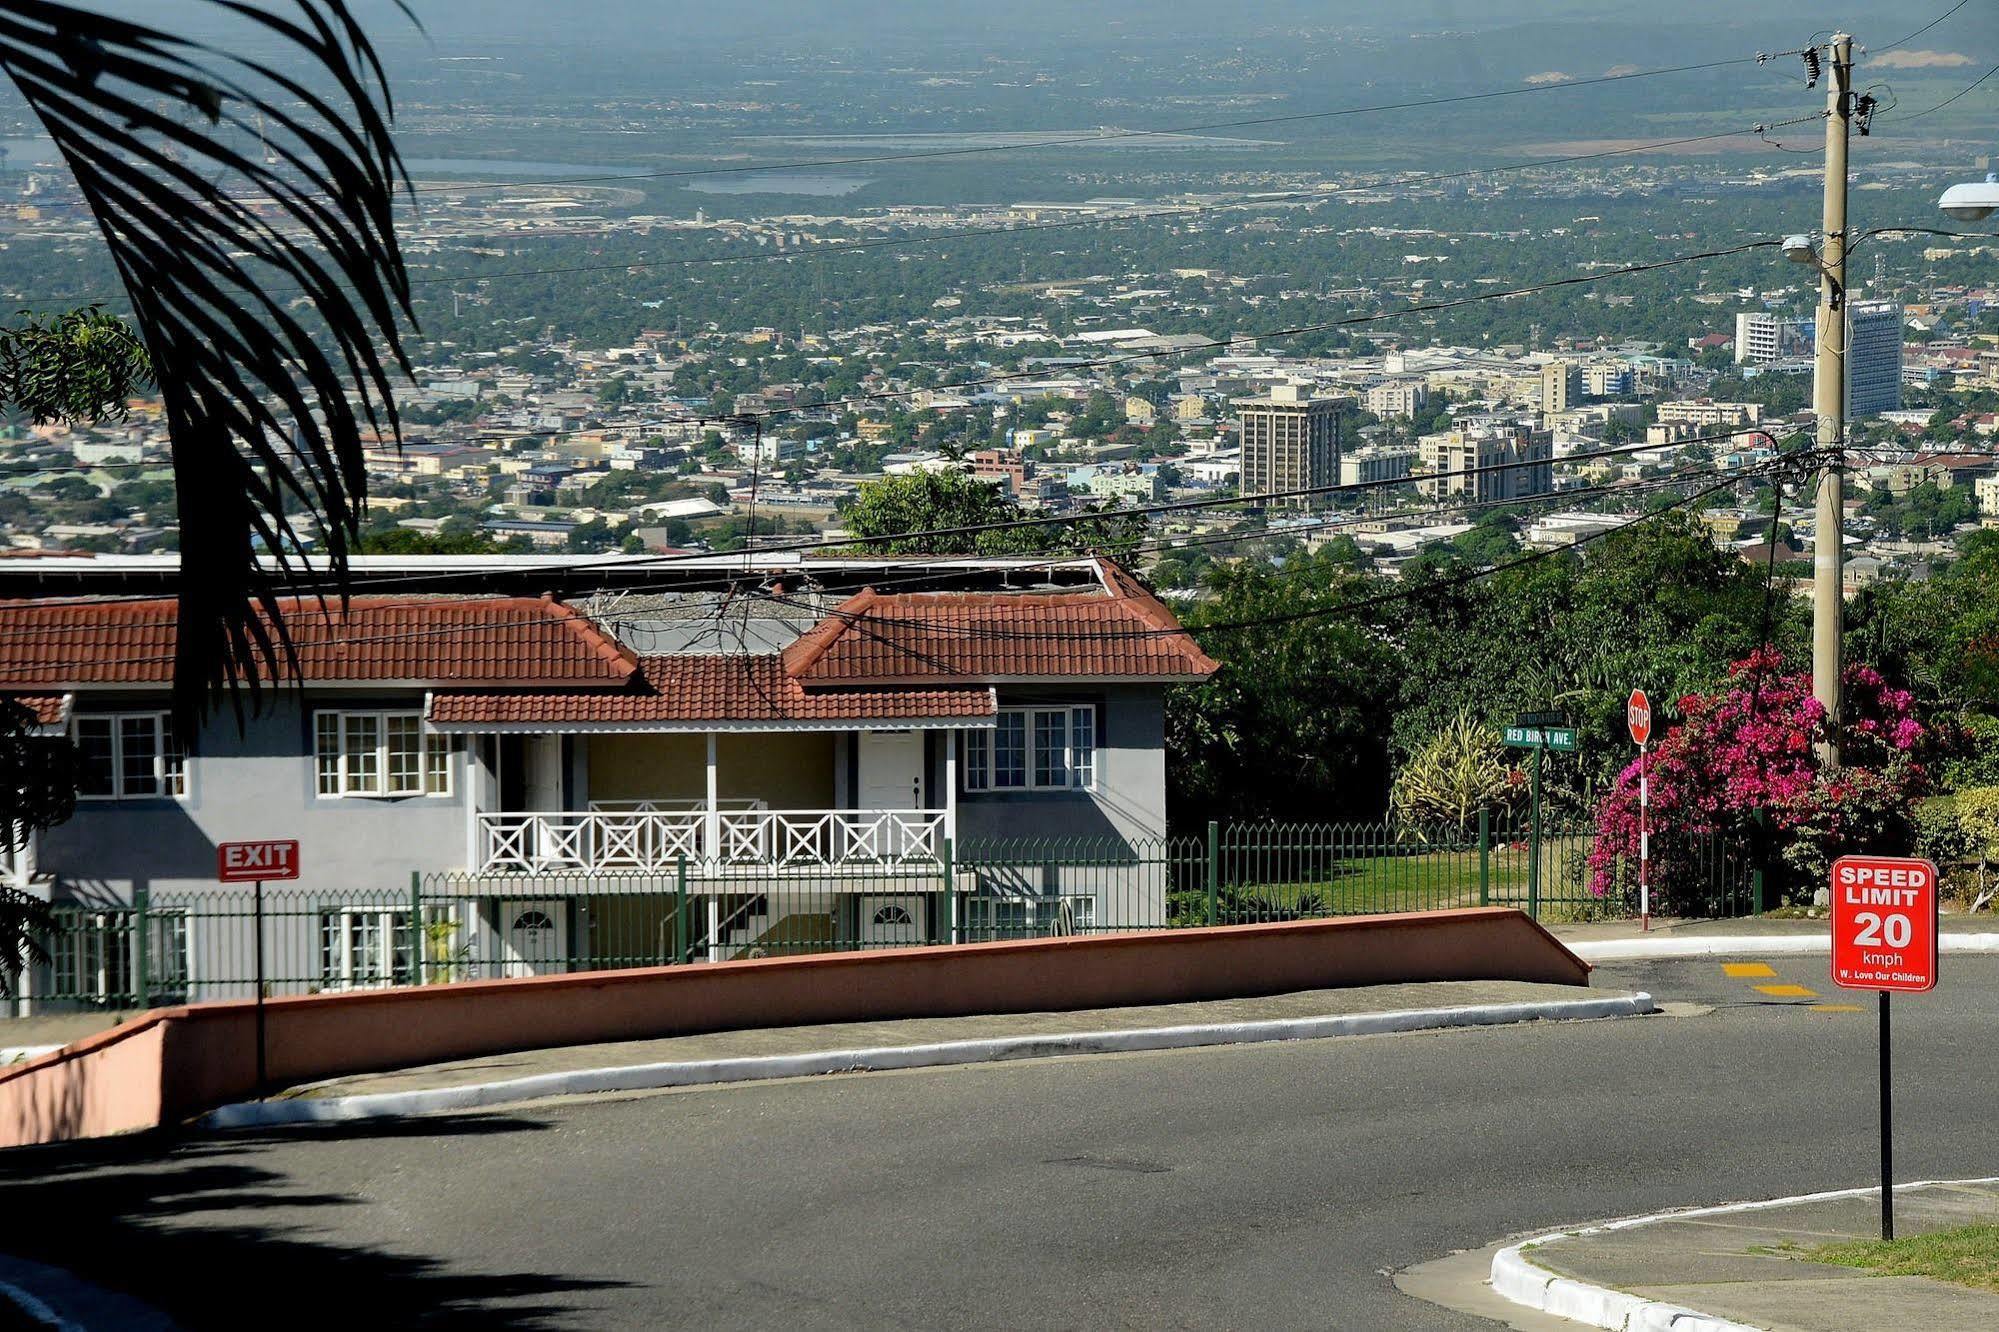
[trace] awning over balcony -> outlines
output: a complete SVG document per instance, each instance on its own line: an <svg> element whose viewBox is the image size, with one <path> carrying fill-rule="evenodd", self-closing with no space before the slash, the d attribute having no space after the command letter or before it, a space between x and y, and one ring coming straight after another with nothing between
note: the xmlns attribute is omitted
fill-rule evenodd
<svg viewBox="0 0 1999 1332"><path fill-rule="evenodd" d="M647 656L630 687L609 691L438 691L430 697L427 720L439 731L583 732L844 729L916 729L991 725L997 713L995 692L990 686L969 684L936 687L812 688L786 674L777 656L718 655Z"/></svg>

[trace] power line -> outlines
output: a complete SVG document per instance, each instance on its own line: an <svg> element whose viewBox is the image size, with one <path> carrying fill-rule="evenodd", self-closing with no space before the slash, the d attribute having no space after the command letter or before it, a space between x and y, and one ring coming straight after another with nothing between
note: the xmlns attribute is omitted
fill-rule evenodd
<svg viewBox="0 0 1999 1332"><path fill-rule="evenodd" d="M1956 102L1976 89L1999 72L1999 64L1995 64L1971 83L1945 99L1925 109L1903 116L1891 117L1893 123L1901 124L1930 115Z"/></svg>
<svg viewBox="0 0 1999 1332"><path fill-rule="evenodd" d="M1160 503L1092 513L1036 516L986 523L866 537L821 538L761 548L751 554L786 554L828 550L844 552L901 541L972 536L989 532L1099 523L1127 518L1265 503L1281 499L1373 491L1422 481L1414 477L1298 488L1246 496L1240 494ZM1731 441L1744 431L1691 437L1665 445L1636 443L1565 455L1560 459L1534 459L1484 465L1437 474L1436 479L1474 476L1569 462L1624 456L1652 449ZM656 556L621 556L563 564L563 572L595 569L624 571L723 558L710 553L680 553ZM432 585L447 579L493 577L494 569L479 569L371 580L364 595L398 582L419 582ZM749 576L768 577L773 569L719 571L717 587L737 587ZM154 594L79 599L77 604L161 600ZM1025 564L1029 568L1089 558L1085 551ZM462 598L444 597L430 599L435 604L454 604ZM303 579L293 581L295 589L316 585ZM28 631L0 629L0 638ZM603 585L579 595L618 589ZM7 607L0 602L0 619Z"/></svg>
<svg viewBox="0 0 1999 1332"><path fill-rule="evenodd" d="M1268 626L1349 613L1430 594L1500 574L1569 551L1646 522L1736 484L1742 478L1732 475L1726 480L1610 528L1578 538L1574 543L1389 593L1327 607L1311 607L1285 613L1171 629L1150 628L1119 631L1029 633L998 630L957 630L924 622L844 612L836 608L824 615L854 623L866 619L869 626L907 626L958 638L969 637L994 640L1029 639L1040 641L1122 641ZM337 641L342 649L365 644L404 642L458 635L481 629L520 629L532 623L515 620L471 621L421 630L345 636ZM176 660L173 652L95 659L91 667L161 664ZM0 675L33 675L47 672L47 678L58 678L44 662L0 665ZM271 683L281 683L290 668L279 666L273 673ZM787 605L786 598L773 594L759 594L761 599ZM1783 467L1794 465L1795 459L1778 460ZM1768 471L1779 464L1763 464Z"/></svg>
<svg viewBox="0 0 1999 1332"><path fill-rule="evenodd" d="M1778 240L1757 240L1730 247L1635 264L1499 291L1490 292L1255 333L1258 341L1275 340L1532 294L1574 285L1588 284L1781 245ZM808 410L817 411L904 399L935 390L930 388L910 388L853 395L803 407L766 408L759 411L686 417L667 424L733 424L752 419L768 419ZM1233 336L1194 344L1072 361L1059 368L1066 372L1104 368L1224 349L1234 344ZM935 386L952 391L1047 377L1045 370L1022 370ZM61 470L87 471L157 468L165 463L115 463L26 470L20 474ZM506 433L510 439L555 438L575 433L571 430L553 429Z"/></svg>
<svg viewBox="0 0 1999 1332"><path fill-rule="evenodd" d="M1959 0L1951 8L1914 31L1885 45L1870 50L1869 55L1877 55L1903 45L1936 27L1967 6L1971 0Z"/></svg>
<svg viewBox="0 0 1999 1332"><path fill-rule="evenodd" d="M1357 194L1635 155L1685 145L1753 135L1824 119L1824 111L1782 121L1730 130L1529 161L1422 174L1369 184L1270 192L1246 199L1170 206L1148 212L1110 216L1097 216L979 228L965 228L908 236L892 236L800 248L715 256L683 255L659 259L583 264L409 278L412 286L472 283L502 279L746 263L772 263L832 257L847 253L948 243L955 240L1129 224L1207 215L1213 212L1270 207L1287 203L1311 203ZM16 299L32 303L87 299L52 295ZM86 298L100 304L111 304L111 297ZM294 288L273 288L274 295L290 294Z"/></svg>
<svg viewBox="0 0 1999 1332"><path fill-rule="evenodd" d="M1316 121L1379 113L1409 111L1595 86L1762 62L1800 52L1792 50L1712 61L1436 97L1214 122L1159 129L1113 130L1020 142L981 144L901 153L813 159L799 161L592 175L497 182L443 182L410 189L416 195L454 192L546 188L550 186L756 174L1041 150L1057 147L1098 144L1134 138L1161 138ZM975 131L986 134L1030 134L1034 131Z"/></svg>
<svg viewBox="0 0 1999 1332"><path fill-rule="evenodd" d="M1725 481L1679 498L1662 508L1592 534L1581 536L1568 546L1533 552L1520 558L1352 602L1229 621L1220 621L1175 629L1148 629L1029 633L991 629L944 630L928 622L833 610L829 614L853 624L863 621L871 628L886 626L920 629L952 636L997 640L1028 639L1039 641L1096 642L1141 639L1265 627L1351 613L1408 600L1491 577L1568 552L1649 521L1737 484L1741 476L1731 476ZM1797 464L1793 458L1762 465L1765 471L1785 470Z"/></svg>

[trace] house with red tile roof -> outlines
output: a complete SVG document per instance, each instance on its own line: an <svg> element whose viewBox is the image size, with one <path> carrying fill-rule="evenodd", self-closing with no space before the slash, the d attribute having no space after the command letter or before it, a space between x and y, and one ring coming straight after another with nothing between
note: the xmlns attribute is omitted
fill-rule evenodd
<svg viewBox="0 0 1999 1332"><path fill-rule="evenodd" d="M1208 677L1217 665L1140 582L1108 560L711 561L668 567L534 558L474 564L438 559L360 571L350 598L281 603L293 651L252 708L219 707L192 745L176 733L167 702L177 642L175 599L152 592L154 566L128 562L53 571L51 588L0 580L0 690L27 705L45 729L72 737L81 757L77 813L6 862L7 880L82 922L20 986L38 1009L247 994L250 911L226 907L246 890L214 881L220 842L295 838L303 871L267 903L265 975L270 993L738 956L780 946L871 947L1079 927L1106 920L1089 877L1042 851L1002 876L977 869L971 846L1082 844L1128 858L1165 837L1164 692ZM1119 903L1119 920L1164 913L1163 884L1150 904ZM527 594L537 580L562 596Z"/></svg>

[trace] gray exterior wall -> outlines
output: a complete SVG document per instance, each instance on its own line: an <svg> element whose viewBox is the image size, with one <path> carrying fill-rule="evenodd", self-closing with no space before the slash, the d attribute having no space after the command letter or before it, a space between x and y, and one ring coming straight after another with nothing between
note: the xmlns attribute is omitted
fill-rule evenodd
<svg viewBox="0 0 1999 1332"><path fill-rule="evenodd" d="M1164 723L1164 687L1157 685L1109 685L1090 690L1010 688L999 692L1000 707L1096 703L1100 707L1096 786L1090 791L959 792L957 820L960 840L1033 838L1114 839L1130 844L1161 841L1166 835ZM941 792L941 768L932 775Z"/></svg>
<svg viewBox="0 0 1999 1332"><path fill-rule="evenodd" d="M484 770L473 761L471 748L459 740L453 755L453 792L448 796L324 798L315 793L311 712L321 706L420 710L420 695L313 694L303 707L295 694L267 698L263 716L248 717L241 732L226 714L209 725L200 753L189 757L187 796L111 801L79 801L73 818L40 836L39 868L55 875L55 895L96 903L130 903L134 888L143 884L156 898L228 891L216 882L216 845L222 841L296 838L301 844L301 877L287 892L337 894L408 890L410 872L463 868L468 852L468 803L483 786ZM159 696L113 698L93 693L78 696L77 713L165 707Z"/></svg>

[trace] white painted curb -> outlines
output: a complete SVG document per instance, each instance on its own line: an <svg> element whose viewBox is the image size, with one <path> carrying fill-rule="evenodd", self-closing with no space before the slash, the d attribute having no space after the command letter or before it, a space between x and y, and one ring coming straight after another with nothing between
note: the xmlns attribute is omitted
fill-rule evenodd
<svg viewBox="0 0 1999 1332"><path fill-rule="evenodd" d="M1807 934L1717 936L1662 936L1651 938L1564 942L1570 951L1587 962L1609 962L1752 954L1772 955L1823 954L1830 952L1830 932ZM1947 953L1999 953L1999 933L1958 933L1948 931L1940 932L1940 949Z"/></svg>
<svg viewBox="0 0 1999 1332"><path fill-rule="evenodd" d="M1651 995L1642 992L1610 998L1559 1000L1129 1030L1004 1037L904 1046L649 1064L570 1071L454 1087L321 1098L302 1097L225 1105L196 1119L197 1128L229 1129L439 1113L555 1096L741 1082L844 1072L947 1066L1016 1059L1298 1040L1551 1020L1575 1020L1638 1016L1657 1011Z"/></svg>
<svg viewBox="0 0 1999 1332"><path fill-rule="evenodd" d="M1879 1194L1879 1187L1863 1187L1782 1198L1669 1211L1546 1234L1501 1249L1493 1256L1490 1285L1502 1296L1525 1307L1614 1332L1762 1332L1757 1327L1707 1315L1694 1310L1563 1277L1532 1262L1523 1251L1554 1242L1664 1222L1771 1209L1795 1204ZM1942 1186L1999 1183L1999 1176L1969 1179L1919 1181L1894 1185L1897 1192Z"/></svg>

